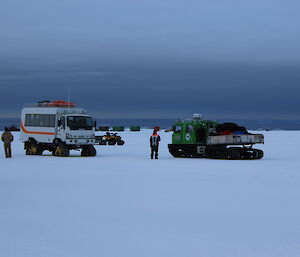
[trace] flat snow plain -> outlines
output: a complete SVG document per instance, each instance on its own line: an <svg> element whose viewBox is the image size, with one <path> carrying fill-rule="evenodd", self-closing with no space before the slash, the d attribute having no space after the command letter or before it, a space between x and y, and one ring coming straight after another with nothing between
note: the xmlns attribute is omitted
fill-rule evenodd
<svg viewBox="0 0 300 257"><path fill-rule="evenodd" d="M16 133L13 145L13 159L4 159L2 145L0 151L0 257L200 257L300 257L300 131L277 131L265 132L265 145L256 147L265 150L265 157L261 160L246 161L172 158L168 153L167 145L171 140L171 133L161 132L162 141L160 151L159 160L150 160L148 143L151 130L144 130L140 132L128 132L120 133L126 142L124 146L97 146L98 155L94 157L74 157L64 158L49 156L26 156ZM75 150L72 155L79 155Z"/></svg>

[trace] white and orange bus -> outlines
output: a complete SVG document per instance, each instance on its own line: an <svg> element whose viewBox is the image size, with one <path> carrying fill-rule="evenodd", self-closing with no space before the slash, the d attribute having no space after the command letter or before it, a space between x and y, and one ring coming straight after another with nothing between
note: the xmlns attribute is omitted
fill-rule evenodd
<svg viewBox="0 0 300 257"><path fill-rule="evenodd" d="M86 110L82 108L76 108L74 104L62 101L44 101L36 104L27 105L22 108L20 130L20 140L24 143L24 147L27 155L42 155L43 151L47 150L58 156L68 156L71 149L81 149L81 156L96 156L96 149L94 148L95 138L95 123L93 118L89 115L88 115Z"/></svg>

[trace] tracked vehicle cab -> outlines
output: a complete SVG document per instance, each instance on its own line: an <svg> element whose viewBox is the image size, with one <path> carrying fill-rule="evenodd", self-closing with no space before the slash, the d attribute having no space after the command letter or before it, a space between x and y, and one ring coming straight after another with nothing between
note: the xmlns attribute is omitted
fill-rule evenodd
<svg viewBox="0 0 300 257"><path fill-rule="evenodd" d="M174 132L172 136L172 143L175 144L198 144L196 143L202 144L200 143L205 144L208 136L213 133L215 132L218 123L214 121L199 120L191 119L193 120L179 121L175 122L173 126L173 130Z"/></svg>

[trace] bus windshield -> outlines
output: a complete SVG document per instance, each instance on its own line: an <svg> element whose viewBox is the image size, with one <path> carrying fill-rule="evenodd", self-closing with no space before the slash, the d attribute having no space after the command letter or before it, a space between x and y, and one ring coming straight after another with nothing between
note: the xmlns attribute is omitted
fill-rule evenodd
<svg viewBox="0 0 300 257"><path fill-rule="evenodd" d="M93 128L93 121L91 117L83 116L68 116L67 119L67 126L72 130L77 130L81 129L88 130L92 130Z"/></svg>

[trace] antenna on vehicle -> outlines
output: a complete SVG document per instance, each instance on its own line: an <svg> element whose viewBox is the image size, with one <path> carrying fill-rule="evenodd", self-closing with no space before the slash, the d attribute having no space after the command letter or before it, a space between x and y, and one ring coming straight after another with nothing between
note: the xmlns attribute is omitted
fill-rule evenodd
<svg viewBox="0 0 300 257"><path fill-rule="evenodd" d="M68 84L68 111L69 113L70 103L70 87Z"/></svg>

